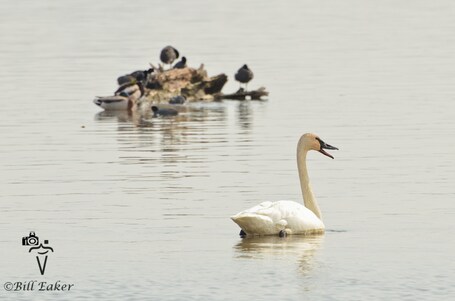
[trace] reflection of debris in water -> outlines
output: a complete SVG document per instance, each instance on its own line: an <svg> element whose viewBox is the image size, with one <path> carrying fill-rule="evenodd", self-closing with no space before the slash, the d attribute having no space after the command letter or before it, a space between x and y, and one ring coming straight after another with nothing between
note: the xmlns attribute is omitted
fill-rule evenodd
<svg viewBox="0 0 455 301"><path fill-rule="evenodd" d="M127 122L132 121L132 115L131 111L100 111L102 112L98 112L95 116L95 120L100 121L108 121L113 119L117 119L118 122Z"/></svg>
<svg viewBox="0 0 455 301"><path fill-rule="evenodd" d="M251 127L252 121L252 111L250 107L250 103L248 102L240 102L238 106L238 116L239 122L242 128L244 129L248 129Z"/></svg>

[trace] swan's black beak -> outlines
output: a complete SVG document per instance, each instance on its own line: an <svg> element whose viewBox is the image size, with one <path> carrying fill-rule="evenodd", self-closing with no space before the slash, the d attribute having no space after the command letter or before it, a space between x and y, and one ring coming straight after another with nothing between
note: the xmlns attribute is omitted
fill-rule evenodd
<svg viewBox="0 0 455 301"><path fill-rule="evenodd" d="M321 140L322 139L316 138L319 142L320 144L320 148L319 152L333 159L335 158L330 154L323 149L338 150L338 148L330 145Z"/></svg>

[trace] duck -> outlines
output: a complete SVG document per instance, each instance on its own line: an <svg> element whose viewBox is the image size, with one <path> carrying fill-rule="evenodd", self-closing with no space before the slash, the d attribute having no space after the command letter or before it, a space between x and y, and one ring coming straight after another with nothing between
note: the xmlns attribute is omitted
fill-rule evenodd
<svg viewBox="0 0 455 301"><path fill-rule="evenodd" d="M121 76L117 78L117 81L120 86L129 83L137 81L141 81L144 86L147 84L148 75L154 72L154 68L150 68L147 70L141 70L135 71L129 74Z"/></svg>
<svg viewBox="0 0 455 301"><path fill-rule="evenodd" d="M186 57L184 56L183 56L180 61L175 64L173 68L176 69L182 69L187 67L186 63L187 61Z"/></svg>
<svg viewBox="0 0 455 301"><path fill-rule="evenodd" d="M135 78L130 74L126 74L128 75L124 75L117 78L117 82L119 86L132 82L136 81L135 80Z"/></svg>
<svg viewBox="0 0 455 301"><path fill-rule="evenodd" d="M287 200L282 200L274 202L267 201L238 213L230 218L241 228L240 237L259 235L276 235L283 237L293 234L324 234L325 226L322 220L322 215L311 188L306 163L306 159L308 151L317 151L326 156L334 159L334 157L325 150L338 150L338 148L326 143L316 134L306 133L301 136L298 142L297 149L297 164L304 204Z"/></svg>
<svg viewBox="0 0 455 301"><path fill-rule="evenodd" d="M144 87L141 81L132 81L134 82L127 83L120 86L114 93L114 95L129 97L135 100L136 100L143 96L144 92Z"/></svg>
<svg viewBox="0 0 455 301"><path fill-rule="evenodd" d="M186 98L185 97L181 95L178 95L173 97L169 100L169 104L184 104L186 102Z"/></svg>
<svg viewBox="0 0 455 301"><path fill-rule="evenodd" d="M162 116L174 116L178 115L178 111L174 109L170 108L160 108L157 106L152 106L151 108L153 112L153 116L155 117Z"/></svg>
<svg viewBox="0 0 455 301"><path fill-rule="evenodd" d="M242 83L246 84L245 89L246 92L247 88L248 82L249 82L253 79L254 75L252 71L250 70L246 64L244 64L237 72L235 75L235 79L237 82L238 80L241 86Z"/></svg>
<svg viewBox="0 0 455 301"><path fill-rule="evenodd" d="M96 97L93 102L98 106L108 111L127 110L131 110L134 104L132 100L131 101L128 97L120 96L108 96L104 97Z"/></svg>
<svg viewBox="0 0 455 301"><path fill-rule="evenodd" d="M179 52L174 47L170 46L167 46L163 48L160 55L160 60L165 64L171 65L175 60L175 59L179 58Z"/></svg>
<svg viewBox="0 0 455 301"><path fill-rule="evenodd" d="M114 110L131 110L134 105L138 99L142 97L145 93L144 88L141 82L135 83L128 83L122 86L115 92L113 96L100 97L96 97L93 102L104 109L109 111Z"/></svg>
<svg viewBox="0 0 455 301"><path fill-rule="evenodd" d="M130 75L136 79L136 81L141 81L144 86L147 84L148 76L154 72L154 68L150 68L146 70L140 70L132 72Z"/></svg>

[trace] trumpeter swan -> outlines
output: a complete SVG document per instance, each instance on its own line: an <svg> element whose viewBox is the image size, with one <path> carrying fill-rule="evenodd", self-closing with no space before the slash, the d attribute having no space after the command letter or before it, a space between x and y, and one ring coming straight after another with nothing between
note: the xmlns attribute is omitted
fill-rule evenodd
<svg viewBox="0 0 455 301"><path fill-rule="evenodd" d="M328 144L323 141L315 134L308 133L301 136L297 146L297 162L304 205L293 201L282 200L275 202L265 202L239 213L230 218L239 225L242 230L239 235L276 235L285 236L289 234L306 234L323 233L325 227L322 221L321 213L312 191L309 180L306 163L306 156L309 150L313 150L317 151L333 159L333 156L326 152L325 149L337 150L339 149Z"/></svg>

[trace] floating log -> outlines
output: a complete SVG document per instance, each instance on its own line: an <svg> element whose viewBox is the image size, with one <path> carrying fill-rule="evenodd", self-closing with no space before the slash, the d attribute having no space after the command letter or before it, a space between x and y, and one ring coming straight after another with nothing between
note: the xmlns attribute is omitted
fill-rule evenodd
<svg viewBox="0 0 455 301"><path fill-rule="evenodd" d="M242 88L241 88L237 91L235 93L229 94L224 94L220 93L216 95L216 99L220 100L223 99L244 100L248 99L255 100L262 100L261 98L269 95L269 92L267 92L265 87L261 87L256 90L250 91L246 91Z"/></svg>
<svg viewBox="0 0 455 301"><path fill-rule="evenodd" d="M152 105L161 104L168 104L173 97L180 96L185 97L186 102L205 101L219 101L225 99L245 100L247 99L258 100L269 95L264 87L251 91L246 91L241 87L237 92L230 94L223 94L222 90L228 79L227 75L223 73L209 77L202 63L198 69L194 68L188 67L165 70L162 65L154 66L150 63L151 68L144 71L138 71L144 77L139 79L133 76L134 72L131 74L133 82L139 81L145 86L145 90L142 96L138 99L136 98L132 99L132 95L124 95L132 104L125 109L130 110L150 110ZM111 108L104 107L107 111Z"/></svg>
<svg viewBox="0 0 455 301"><path fill-rule="evenodd" d="M151 75L147 82L145 95L139 100L137 105L140 107L154 103L168 102L173 97L179 95L184 96L189 102L194 101L211 101L215 100L215 95L219 94L227 81L227 77L224 73L211 77L208 76L203 64L197 69L188 67L179 69L164 70L161 68L156 68L156 72Z"/></svg>

